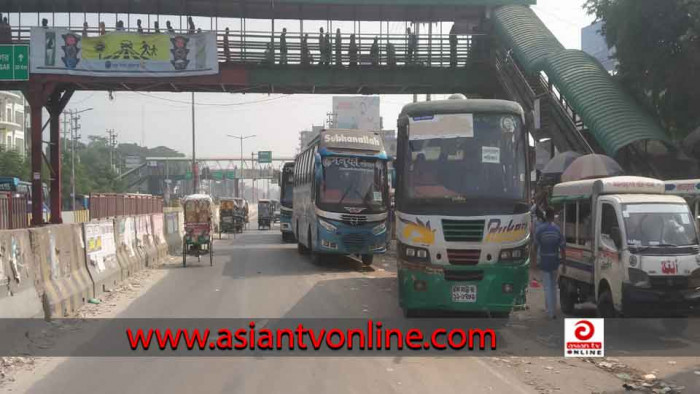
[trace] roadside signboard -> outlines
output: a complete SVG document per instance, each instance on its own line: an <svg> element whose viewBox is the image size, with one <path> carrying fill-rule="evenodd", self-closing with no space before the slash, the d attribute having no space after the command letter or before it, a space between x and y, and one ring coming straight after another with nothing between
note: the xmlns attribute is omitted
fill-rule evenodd
<svg viewBox="0 0 700 394"><path fill-rule="evenodd" d="M267 164L272 162L272 152L270 151L259 151L258 154L258 163L263 164Z"/></svg>
<svg viewBox="0 0 700 394"><path fill-rule="evenodd" d="M0 45L0 80L29 80L29 45L10 45Z"/></svg>

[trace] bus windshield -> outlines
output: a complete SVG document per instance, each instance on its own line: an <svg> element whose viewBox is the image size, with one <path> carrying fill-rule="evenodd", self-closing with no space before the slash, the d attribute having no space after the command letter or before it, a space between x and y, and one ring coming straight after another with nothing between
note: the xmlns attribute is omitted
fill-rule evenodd
<svg viewBox="0 0 700 394"><path fill-rule="evenodd" d="M331 211L337 211L341 208L364 208L361 213L383 212L387 210L388 189L387 168L385 160L347 157L323 157L323 168L322 180L319 186L319 208Z"/></svg>
<svg viewBox="0 0 700 394"><path fill-rule="evenodd" d="M401 187L407 204L415 206L437 206L444 207L460 205L464 208L464 202L479 200L485 204L524 202L526 198L526 148L523 136L521 120L517 116L496 114L472 114L473 123L472 130L465 129L461 137L459 132L445 133L435 132L433 138L414 138L410 136L406 145L407 151L403 151Z"/></svg>
<svg viewBox="0 0 700 394"><path fill-rule="evenodd" d="M670 246L681 246L698 245L698 240L692 215L687 205L683 204L625 204L622 211L627 235L627 243L631 246L657 246L661 247Z"/></svg>

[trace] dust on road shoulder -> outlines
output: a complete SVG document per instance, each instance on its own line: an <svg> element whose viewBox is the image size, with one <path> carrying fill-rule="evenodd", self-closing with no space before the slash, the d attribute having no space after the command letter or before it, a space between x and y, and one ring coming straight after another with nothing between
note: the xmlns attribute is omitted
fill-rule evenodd
<svg viewBox="0 0 700 394"><path fill-rule="evenodd" d="M145 269L136 273L114 290L106 293L100 298L97 304L89 303L80 308L74 317L83 319L100 318L111 318L115 317L128 308L131 303L137 299L167 275L167 270L155 268L153 269ZM36 382L40 380L61 364L68 357L40 357L27 356L23 357L0 357L0 391L15 392L24 392ZM61 328L57 326L44 333L48 337L59 336ZM171 264L180 258L170 257L166 264Z"/></svg>

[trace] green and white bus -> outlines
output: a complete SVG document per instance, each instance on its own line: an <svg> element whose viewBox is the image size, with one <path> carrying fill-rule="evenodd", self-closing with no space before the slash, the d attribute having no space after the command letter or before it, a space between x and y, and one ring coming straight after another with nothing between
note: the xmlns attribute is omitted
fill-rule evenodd
<svg viewBox="0 0 700 394"><path fill-rule="evenodd" d="M404 107L398 121L396 207L399 295L399 303L407 317L417 311L429 310L485 312L492 316L507 316L514 307L524 305L528 276L530 238L529 191L528 135L522 108L515 102L496 100L472 100L456 94L448 100L409 104Z"/></svg>

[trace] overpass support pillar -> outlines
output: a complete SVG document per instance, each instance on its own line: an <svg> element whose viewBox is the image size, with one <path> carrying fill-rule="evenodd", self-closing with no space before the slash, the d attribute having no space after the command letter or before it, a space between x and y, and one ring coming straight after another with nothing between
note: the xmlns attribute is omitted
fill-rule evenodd
<svg viewBox="0 0 700 394"><path fill-rule="evenodd" d="M46 161L49 170L50 180L50 199L51 223L62 223L61 210L61 162L59 117L74 91L65 89L57 89L55 85L50 83L44 83L35 80L30 82L27 94L27 99L31 108L30 116L31 132L31 171L32 193L32 227L44 224L43 212L44 200L43 192L42 173L43 162ZM50 124L50 136L49 147L50 161L46 159L43 149L43 129ZM45 106L51 118L47 124L43 124L42 112Z"/></svg>

